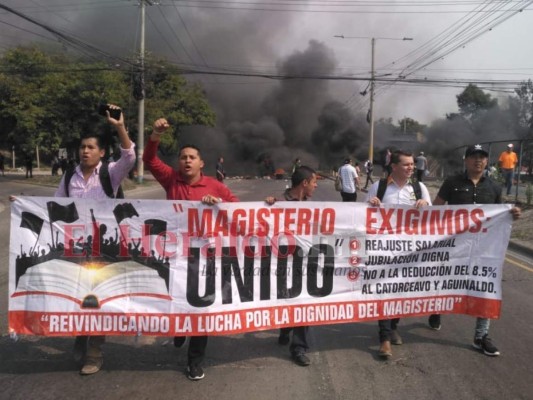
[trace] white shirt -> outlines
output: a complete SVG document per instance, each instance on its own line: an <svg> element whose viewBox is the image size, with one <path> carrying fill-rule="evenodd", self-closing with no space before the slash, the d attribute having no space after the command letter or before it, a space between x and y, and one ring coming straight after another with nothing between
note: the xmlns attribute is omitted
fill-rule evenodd
<svg viewBox="0 0 533 400"><path fill-rule="evenodd" d="M356 191L355 179L359 177L356 170L351 164L344 164L339 170L339 174L341 179L342 187L341 191L345 193L355 193Z"/></svg>
<svg viewBox="0 0 533 400"><path fill-rule="evenodd" d="M427 169L427 160L425 156L421 155L419 155L415 160L417 170L423 170Z"/></svg>
<svg viewBox="0 0 533 400"><path fill-rule="evenodd" d="M393 180L389 178L387 187L381 203L383 204L398 205L414 205L416 202L416 196L412 185L408 181L403 187L399 187ZM367 194L366 203L372 198L377 196L379 181L375 181L370 188ZM427 187L422 182L420 183L421 191L421 199L427 201L428 205L432 205L431 200Z"/></svg>
<svg viewBox="0 0 533 400"><path fill-rule="evenodd" d="M365 171L368 175L370 173L369 168L372 164L371 164L370 160L367 160L364 165Z"/></svg>

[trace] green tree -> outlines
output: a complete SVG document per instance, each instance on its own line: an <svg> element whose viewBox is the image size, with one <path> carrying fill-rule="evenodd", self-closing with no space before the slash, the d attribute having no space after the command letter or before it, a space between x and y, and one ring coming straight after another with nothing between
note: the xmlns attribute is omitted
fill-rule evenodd
<svg viewBox="0 0 533 400"><path fill-rule="evenodd" d="M515 122L515 128L516 136L522 139L525 139L523 148L522 149L522 165L526 165L530 176L533 170L533 82L529 80L521 83L515 90L516 96L509 97L509 105L510 119Z"/></svg>
<svg viewBox="0 0 533 400"><path fill-rule="evenodd" d="M459 110L461 115L469 119L475 118L483 112L493 108L497 106L497 99L492 99L490 94L485 93L474 84L469 84L462 93L456 96Z"/></svg>
<svg viewBox="0 0 533 400"><path fill-rule="evenodd" d="M117 104L124 104L129 96L124 73L117 71L108 71L104 65L75 63L61 55L47 55L35 48L25 48L21 47L7 52L1 62L3 74L0 78L1 95L0 104L0 119L11 122L9 130L0 133L6 136L7 142L24 152L32 152L38 145L43 155L54 155L61 146L69 148L73 154L80 136L87 131L107 129L103 119L96 114L96 105L104 93Z"/></svg>
<svg viewBox="0 0 533 400"><path fill-rule="evenodd" d="M515 109L518 125L524 129L527 136L533 135L533 83L531 79L523 82L515 89L516 97L510 97L510 107Z"/></svg>
<svg viewBox="0 0 533 400"><path fill-rule="evenodd" d="M101 132L112 142L113 132L103 118L96 113L97 104L102 101L120 105L124 110L132 138L138 136L137 115L137 103L132 97L132 77L136 72L117 70L102 63L88 62L62 54L48 54L34 47L19 47L5 53L0 62L0 140L10 146L14 144L19 151L30 152L39 146L43 155L54 155L60 147L67 147L70 154L76 154L76 147L80 137L85 132ZM165 135L162 149L175 150L178 144L180 127L188 125L215 125L215 116L206 99L205 94L198 85L191 85L181 76L178 69L160 59L147 64L145 83L146 101L145 110L148 132L153 121L161 117L168 117L174 129L171 135Z"/></svg>
<svg viewBox="0 0 533 400"><path fill-rule="evenodd" d="M163 151L175 151L179 145L180 127L195 125L214 126L217 117L207 101L205 94L199 85L188 83L180 73L179 69L162 60L148 60L145 79L147 131L151 130L151 123L158 118L164 117L168 119L171 125L170 134L164 135L161 141L161 147Z"/></svg>
<svg viewBox="0 0 533 400"><path fill-rule="evenodd" d="M399 130L401 133L412 134L422 133L424 130L426 126L421 124L417 121L411 118L407 117L406 117L401 120L398 121Z"/></svg>

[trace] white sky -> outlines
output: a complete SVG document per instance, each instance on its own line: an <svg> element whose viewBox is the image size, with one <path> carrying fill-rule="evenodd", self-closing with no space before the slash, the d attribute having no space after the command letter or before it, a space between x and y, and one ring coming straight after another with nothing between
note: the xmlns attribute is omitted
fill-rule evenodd
<svg viewBox="0 0 533 400"><path fill-rule="evenodd" d="M483 6L500 8L527 5L526 9L441 60L410 76L419 78L527 80L533 75L533 54L530 43L533 33L533 1L425 0L382 1L300 0L196 0L196 4L217 8L186 7L194 2L160 0L159 5L147 6L146 50L169 57L173 62L221 67L274 72L277 65L294 52L304 52L310 40L322 42L333 51L338 64L334 74L369 76L371 57L370 39L340 39L333 36L391 38L412 37L414 41L397 41L378 39L376 43L376 74L384 73L383 66L411 52L455 23L469 11ZM129 0L13 0L0 2L28 16L114 54L132 56L138 47L139 19L138 1ZM394 121L407 116L426 124L457 109L455 96L463 89L398 84L385 90L377 90L375 107L377 119L392 117ZM14 45L44 40L37 34L52 38L48 32L0 9L0 52ZM331 83L330 90L334 97L356 110L367 111L369 98L358 95L366 86L366 82L336 81ZM263 90L279 83L271 80L243 78L238 82L221 77L203 77L202 81L208 90L212 85L226 89L229 97L234 90ZM406 13L406 11L431 11L431 13ZM377 13L347 12L369 10ZM272 7L281 11L261 11ZM489 92L496 97L499 92Z"/></svg>

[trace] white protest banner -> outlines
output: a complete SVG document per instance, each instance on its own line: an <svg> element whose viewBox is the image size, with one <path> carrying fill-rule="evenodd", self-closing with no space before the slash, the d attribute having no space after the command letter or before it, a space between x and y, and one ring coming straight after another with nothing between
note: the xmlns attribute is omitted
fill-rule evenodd
<svg viewBox="0 0 533 400"><path fill-rule="evenodd" d="M278 202L273 207L260 203L226 203L211 207L197 202L120 199L99 200L59 198L20 197L12 205L9 281L9 329L11 333L58 336L79 335L220 335L291 326L331 324L442 313L454 313L493 318L499 318L502 297L501 282L503 260L511 232L510 205L428 207L419 210L407 207L370 207L362 203L319 202Z"/></svg>

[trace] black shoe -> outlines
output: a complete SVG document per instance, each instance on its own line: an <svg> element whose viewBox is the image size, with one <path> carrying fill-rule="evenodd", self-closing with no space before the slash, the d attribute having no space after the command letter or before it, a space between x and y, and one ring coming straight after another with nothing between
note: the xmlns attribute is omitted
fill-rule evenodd
<svg viewBox="0 0 533 400"><path fill-rule="evenodd" d="M309 366L311 363L310 359L303 353L294 353L293 355L292 353L292 358L295 363L300 366Z"/></svg>
<svg viewBox="0 0 533 400"><path fill-rule="evenodd" d="M278 344L281 345L288 345L290 341L290 334L288 333L280 332L278 339Z"/></svg>
<svg viewBox="0 0 533 400"><path fill-rule="evenodd" d="M441 318L439 314L433 314L429 317L428 321L430 328L437 331L441 329Z"/></svg>
<svg viewBox="0 0 533 400"><path fill-rule="evenodd" d="M485 355L490 356L498 356L501 354L500 353L496 346L493 345L490 338L489 338L487 334L480 338L475 338L473 343L473 347L476 349L481 350Z"/></svg>
<svg viewBox="0 0 533 400"><path fill-rule="evenodd" d="M199 366L189 365L187 369L187 378L194 381L204 379L205 375L202 368Z"/></svg>
<svg viewBox="0 0 533 400"><path fill-rule="evenodd" d="M179 337L174 337L174 341L173 339L174 345L177 349L178 348L182 347L186 340L186 336L183 336Z"/></svg>

